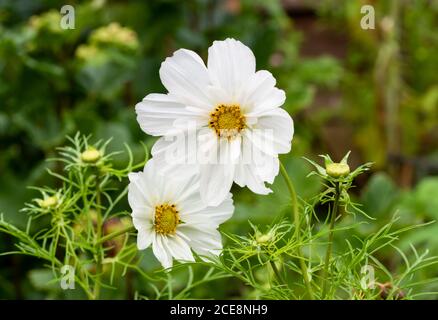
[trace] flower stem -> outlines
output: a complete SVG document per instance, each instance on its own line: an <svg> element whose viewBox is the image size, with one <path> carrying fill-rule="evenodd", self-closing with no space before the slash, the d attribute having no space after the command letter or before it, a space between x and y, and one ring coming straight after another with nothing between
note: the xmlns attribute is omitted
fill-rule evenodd
<svg viewBox="0 0 438 320"><path fill-rule="evenodd" d="M270 260L270 265L275 275L276 279L279 284L283 284L285 283L282 276L281 275L274 261Z"/></svg>
<svg viewBox="0 0 438 320"><path fill-rule="evenodd" d="M291 197L292 209L292 216L295 226L294 236L298 243L300 242L300 218L298 208L298 203L295 189L291 180L285 168L280 161L280 170L283 177L285 181ZM313 301L314 297L313 292L310 281L306 264L304 260L300 243L297 249L297 253L300 266L301 270L307 290L309 298Z"/></svg>
<svg viewBox="0 0 438 320"><path fill-rule="evenodd" d="M134 226L130 226L112 233L106 235L100 238L101 239L97 241L97 244L101 244L112 239L124 234L135 230Z"/></svg>
<svg viewBox="0 0 438 320"><path fill-rule="evenodd" d="M101 204L100 176L100 172L96 172L96 209L97 213L96 230L96 235L95 244L97 253L96 260L96 277L94 285L94 299L99 299L100 291L100 284L101 280L100 279L102 271L102 244L101 240L103 223L102 219Z"/></svg>
<svg viewBox="0 0 438 320"><path fill-rule="evenodd" d="M340 192L340 187L339 183L336 183L335 190L335 197L334 204L331 211L329 230L328 245L325 258L325 262L323 271L322 280L323 281L322 288L322 298L324 299L326 295L327 291L327 286L328 280L327 278L331 255L332 251L332 247L334 234L334 228L337 215L339 202Z"/></svg>

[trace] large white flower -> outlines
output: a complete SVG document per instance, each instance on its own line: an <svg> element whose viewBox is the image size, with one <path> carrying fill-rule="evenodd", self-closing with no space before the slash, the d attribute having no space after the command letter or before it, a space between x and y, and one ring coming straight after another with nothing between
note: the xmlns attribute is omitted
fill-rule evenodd
<svg viewBox="0 0 438 320"><path fill-rule="evenodd" d="M250 49L240 42L233 39L227 39L223 41L215 41L208 51L208 62L206 67L201 58L193 51L180 49L162 63L160 71L161 81L169 92L165 94L149 94L141 102L136 105L137 119L144 132L156 136L162 136L152 148L152 155L161 162L160 168L176 164L168 159L169 150L177 149L180 153L179 160L188 164L195 163L200 173L201 195L203 200L210 205L218 205L226 197L234 181L242 187L247 186L255 193L266 194L272 191L265 186L265 182L272 183L279 170L278 154L286 153L290 151L293 134L293 122L289 114L281 107L285 100L285 92L275 87L276 81L270 72L264 70L256 71L255 57ZM169 139L182 133L186 136L195 135L196 145L190 144L190 139Z"/></svg>
<svg viewBox="0 0 438 320"><path fill-rule="evenodd" d="M138 231L137 245L140 250L145 249L151 245L154 254L165 269L172 266L172 257L180 261L195 261L191 249L202 257L216 256L221 252L222 246L221 236L217 227L232 216L234 208L231 194L227 195L224 201L215 207L209 207L201 200L199 190L199 177L188 172L180 172L177 177L173 174L165 177L157 169L154 159L147 161L143 172L129 174L128 200L132 211L133 224Z"/></svg>

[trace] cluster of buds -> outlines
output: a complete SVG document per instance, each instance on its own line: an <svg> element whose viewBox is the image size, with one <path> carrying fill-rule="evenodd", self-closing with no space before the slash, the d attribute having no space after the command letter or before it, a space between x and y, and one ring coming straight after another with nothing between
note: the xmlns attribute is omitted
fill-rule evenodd
<svg viewBox="0 0 438 320"><path fill-rule="evenodd" d="M101 27L92 32L88 43L79 45L75 53L76 57L84 61L100 61L106 57L105 52L105 48L109 47L113 47L127 51L132 52L136 51L139 47L139 44L136 32L126 27L120 26L116 21L106 26Z"/></svg>
<svg viewBox="0 0 438 320"><path fill-rule="evenodd" d="M90 38L91 44L98 45L114 45L125 49L132 50L136 50L139 45L136 32L126 27L120 26L117 22L113 22L106 26L96 29L92 34Z"/></svg>
<svg viewBox="0 0 438 320"><path fill-rule="evenodd" d="M56 10L51 10L41 15L32 16L29 21L29 24L32 29L37 32L43 31L47 31L50 33L57 34L63 31L60 26L61 14Z"/></svg>

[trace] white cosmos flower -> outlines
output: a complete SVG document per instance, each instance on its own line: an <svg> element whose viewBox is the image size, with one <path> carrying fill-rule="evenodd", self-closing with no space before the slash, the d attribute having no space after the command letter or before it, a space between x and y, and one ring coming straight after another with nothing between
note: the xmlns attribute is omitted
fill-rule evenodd
<svg viewBox="0 0 438 320"><path fill-rule="evenodd" d="M155 256L165 268L171 267L173 258L180 261L195 261L191 249L202 257L218 256L222 248L221 236L217 227L232 216L234 208L231 194L227 195L223 202L215 207L209 207L201 200L199 190L199 177L190 173L179 173L177 178L174 174L165 177L157 169L154 159L147 161L143 172L129 173L128 199L132 212L133 223L138 232L137 245L140 250L145 249L151 245Z"/></svg>
<svg viewBox="0 0 438 320"><path fill-rule="evenodd" d="M271 193L270 189L265 186L265 182L272 183L279 170L278 154L286 153L290 151L293 134L293 121L289 114L281 107L285 100L285 92L275 87L276 81L270 72L264 70L256 71L255 57L250 49L240 42L233 39L227 39L223 41L215 41L208 51L208 62L206 67L203 61L195 52L184 49L178 50L163 62L160 69L160 78L168 92L167 94L149 94L141 102L136 105L137 119L143 131L154 136L162 136L152 148L152 155L161 162L160 167L175 165L164 156L172 148L184 152L180 158L190 164L190 159L195 159L196 167L200 174L201 198L210 205L217 205L226 198L234 180L240 187L247 186L254 192L260 194ZM186 137L194 133L196 142L195 148L184 139L169 139L182 131Z"/></svg>

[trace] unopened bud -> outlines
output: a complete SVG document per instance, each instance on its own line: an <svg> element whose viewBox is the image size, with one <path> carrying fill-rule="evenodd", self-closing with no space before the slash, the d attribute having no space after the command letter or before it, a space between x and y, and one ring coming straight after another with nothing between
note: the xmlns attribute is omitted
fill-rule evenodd
<svg viewBox="0 0 438 320"><path fill-rule="evenodd" d="M349 174L350 173L350 169L348 165L349 164L339 163L331 163L326 165L326 171L328 175L334 178L338 178L343 177Z"/></svg>
<svg viewBox="0 0 438 320"><path fill-rule="evenodd" d="M254 245L259 246L259 245L263 246L268 245L271 240L272 242L273 236L274 235L270 232L263 234L259 232L256 232L255 238Z"/></svg>
<svg viewBox="0 0 438 320"><path fill-rule="evenodd" d="M100 151L92 147L89 147L88 149L81 153L81 160L86 163L95 163L101 158L101 154Z"/></svg>
<svg viewBox="0 0 438 320"><path fill-rule="evenodd" d="M265 243L269 241L270 241L271 237L269 234L264 234L262 235L258 237L257 237L256 241L261 244Z"/></svg>
<svg viewBox="0 0 438 320"><path fill-rule="evenodd" d="M54 196L47 197L43 199L39 199L38 202L39 206L44 209L52 208L56 206L58 203L58 198L55 194Z"/></svg>

